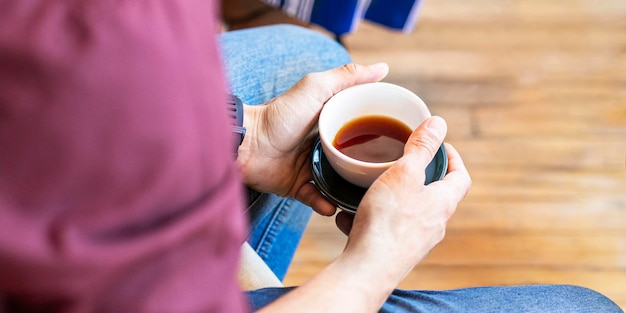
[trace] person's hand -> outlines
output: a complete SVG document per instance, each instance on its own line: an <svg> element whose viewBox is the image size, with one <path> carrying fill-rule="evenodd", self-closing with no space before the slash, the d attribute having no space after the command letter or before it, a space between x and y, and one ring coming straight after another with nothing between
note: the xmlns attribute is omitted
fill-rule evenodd
<svg viewBox="0 0 626 313"><path fill-rule="evenodd" d="M310 206L317 212L323 215L333 215L337 209L322 196L316 187L311 183L310 154L314 139L317 135L317 120L323 104L335 94L345 88L359 84L378 81L385 77L388 71L387 64L378 63L370 66L350 64L324 72L310 74L306 76L284 94L260 106L244 106L244 121L247 132L243 142L238 151L238 161L244 177L244 183L252 189L294 198Z"/></svg>
<svg viewBox="0 0 626 313"><path fill-rule="evenodd" d="M457 151L450 145L446 145L449 158L449 168L446 176L441 180L425 186L425 170L440 146L446 133L446 123L438 116L426 120L411 136L405 146L404 155L377 179L367 191L358 208L353 223L343 213L337 214L338 226L350 234L345 250L335 260L307 282L267 306L263 312L292 312L295 307L305 308L309 311L338 312L376 312L410 270L443 238L448 220L455 210L458 203L466 194L471 184L471 180Z"/></svg>
<svg viewBox="0 0 626 313"><path fill-rule="evenodd" d="M345 252L354 254L359 258L370 258L369 262L376 262L395 268L400 271L397 275L404 275L426 256L429 251L443 239L448 220L455 211L457 205L466 194L471 184L471 179L458 152L450 145L445 145L449 160L448 172L443 179L425 186L425 169L434 157L444 138L447 130L445 121L439 117L431 117L415 130L405 146L404 155L388 170L381 175L367 191L359 206L353 221L351 216L343 212L337 215L337 226L350 236Z"/></svg>

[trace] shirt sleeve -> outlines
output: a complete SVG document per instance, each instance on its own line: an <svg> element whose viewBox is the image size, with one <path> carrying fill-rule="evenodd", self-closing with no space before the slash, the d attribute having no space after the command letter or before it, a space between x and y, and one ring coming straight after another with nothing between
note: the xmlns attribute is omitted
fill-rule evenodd
<svg viewBox="0 0 626 313"><path fill-rule="evenodd" d="M165 312L210 311L238 312L245 308L234 278L239 248L245 233L242 190L239 174L232 160L232 135L225 106L225 90L215 37L216 31L215 6L212 1L22 1L0 0L0 296L8 307L65 311Z"/></svg>

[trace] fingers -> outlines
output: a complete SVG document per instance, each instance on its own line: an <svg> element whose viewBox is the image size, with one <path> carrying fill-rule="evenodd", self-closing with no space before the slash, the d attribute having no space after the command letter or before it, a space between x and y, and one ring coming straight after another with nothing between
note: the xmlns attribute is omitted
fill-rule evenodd
<svg viewBox="0 0 626 313"><path fill-rule="evenodd" d="M425 169L432 160L440 147L447 132L447 126L445 120L438 116L434 116L425 120L410 136L405 146L404 156L411 159L411 163L418 165L416 168Z"/></svg>
<svg viewBox="0 0 626 313"><path fill-rule="evenodd" d="M308 74L296 84L297 88L292 88L291 91L300 93L304 93L309 97L320 103L324 103L331 97L338 92L346 88L359 84L379 81L385 77L389 70L388 65L384 63L378 63L370 65L363 65L351 63L334 69L322 72Z"/></svg>
<svg viewBox="0 0 626 313"><path fill-rule="evenodd" d="M439 199L448 217L454 213L458 204L467 194L472 182L469 174L457 150L451 145L446 143L445 145L448 156L448 171L446 175L442 180L431 183L426 187L436 194L442 195Z"/></svg>
<svg viewBox="0 0 626 313"><path fill-rule="evenodd" d="M299 189L296 195L296 199L306 205L311 207L315 211L319 214L325 216L331 216L335 214L336 210L336 206L330 203L319 191L312 183L307 183Z"/></svg>
<svg viewBox="0 0 626 313"><path fill-rule="evenodd" d="M341 231L346 235L348 236L350 233L353 224L354 216L353 214L344 211L340 211L336 216L335 221L338 228Z"/></svg>
<svg viewBox="0 0 626 313"><path fill-rule="evenodd" d="M445 143L446 153L447 151L448 157L448 170L447 172L448 174L452 173L459 172L467 173L467 170L461 157L459 153L451 144L447 143ZM468 176L469 179L469 173L467 176Z"/></svg>
<svg viewBox="0 0 626 313"><path fill-rule="evenodd" d="M448 188L452 188L453 190L450 194L457 196L450 200L458 203L465 197L471 186L472 182L471 178L458 151L451 145L446 143L445 146L448 157L448 172L441 182L435 182L438 183L444 183L448 185Z"/></svg>

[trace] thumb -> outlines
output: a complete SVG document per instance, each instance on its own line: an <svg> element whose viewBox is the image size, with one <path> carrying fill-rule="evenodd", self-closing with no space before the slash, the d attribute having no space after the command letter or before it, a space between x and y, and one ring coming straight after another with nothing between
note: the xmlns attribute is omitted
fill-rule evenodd
<svg viewBox="0 0 626 313"><path fill-rule="evenodd" d="M333 69L322 72L311 73L307 75L297 83L295 87L289 90L290 96L307 96L319 103L324 103L339 91L352 86L366 83L379 81L387 75L389 68L386 63L379 63L368 65L364 65L351 63Z"/></svg>
<svg viewBox="0 0 626 313"><path fill-rule="evenodd" d="M411 135L405 145L404 152L405 157L413 158L412 163L423 165L425 169L435 156L443 141L447 132L447 125L444 119L435 115L425 120Z"/></svg>

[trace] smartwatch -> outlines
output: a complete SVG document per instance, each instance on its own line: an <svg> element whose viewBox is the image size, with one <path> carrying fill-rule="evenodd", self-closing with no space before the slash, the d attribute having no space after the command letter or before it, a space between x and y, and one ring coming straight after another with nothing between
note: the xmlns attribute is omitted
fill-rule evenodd
<svg viewBox="0 0 626 313"><path fill-rule="evenodd" d="M231 118L232 130L235 137L233 141L234 143L233 152L236 159L238 148L242 143L246 133L246 130L243 126L243 103L237 96L233 95L228 95L227 101L228 107L228 111Z"/></svg>

